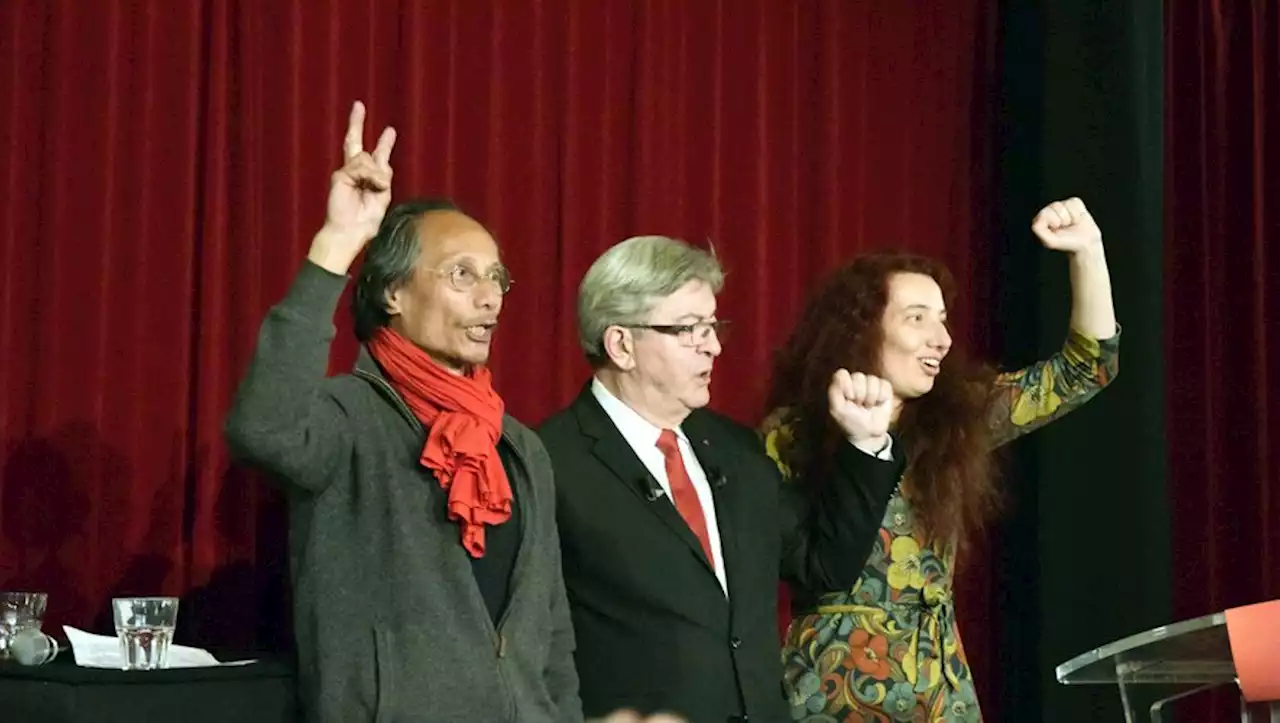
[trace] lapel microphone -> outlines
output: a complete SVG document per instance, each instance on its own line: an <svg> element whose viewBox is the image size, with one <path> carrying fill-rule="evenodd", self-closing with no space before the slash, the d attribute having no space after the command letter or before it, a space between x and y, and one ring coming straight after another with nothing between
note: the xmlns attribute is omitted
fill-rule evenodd
<svg viewBox="0 0 1280 723"><path fill-rule="evenodd" d="M658 482L650 475L646 475L640 479L640 484L646 489L645 498L647 502L654 502L664 496L665 492Z"/></svg>
<svg viewBox="0 0 1280 723"><path fill-rule="evenodd" d="M719 489L724 487L727 483L727 478L718 466L708 465L704 464L703 466L707 481L712 489ZM710 448L710 440L703 438L700 443L705 447Z"/></svg>
<svg viewBox="0 0 1280 723"><path fill-rule="evenodd" d="M723 488L727 483L727 478L719 468L710 468L706 470L708 481L711 487L716 489Z"/></svg>

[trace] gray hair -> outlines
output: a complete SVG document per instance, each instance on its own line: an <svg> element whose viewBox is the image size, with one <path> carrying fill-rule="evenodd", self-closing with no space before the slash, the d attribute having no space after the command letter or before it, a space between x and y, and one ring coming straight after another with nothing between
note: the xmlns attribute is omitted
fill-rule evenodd
<svg viewBox="0 0 1280 723"><path fill-rule="evenodd" d="M580 345L594 368L603 365L608 359L603 343L604 332L610 325L643 324L653 307L661 300L693 281L705 282L717 295L723 287L724 272L714 252L697 248L683 241L663 236L636 236L612 246L593 263L580 284L578 298L578 325Z"/></svg>

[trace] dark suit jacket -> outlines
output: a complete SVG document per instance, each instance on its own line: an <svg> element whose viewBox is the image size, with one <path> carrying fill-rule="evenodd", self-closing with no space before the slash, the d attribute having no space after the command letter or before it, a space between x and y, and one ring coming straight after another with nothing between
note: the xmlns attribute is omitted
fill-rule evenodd
<svg viewBox="0 0 1280 723"><path fill-rule="evenodd" d="M571 406L548 419L539 430L556 472L557 506L565 579L577 641L576 660L585 715L592 718L625 706L646 713L674 710L694 723L722 723L736 716L781 723L790 720L781 689L780 643L777 631L777 584L784 577L806 588L833 590L852 588L863 568L902 464L880 461L849 446L841 458L842 477L822 486L821 499L808 499L802 485L782 485L779 472L753 431L709 410L695 410L682 425L712 486L729 589L727 599L698 542L667 496L651 493L660 488L586 386Z"/></svg>

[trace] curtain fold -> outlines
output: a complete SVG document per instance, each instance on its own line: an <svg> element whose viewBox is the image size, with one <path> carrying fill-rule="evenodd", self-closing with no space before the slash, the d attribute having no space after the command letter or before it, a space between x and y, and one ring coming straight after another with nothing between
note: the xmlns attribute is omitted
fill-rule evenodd
<svg viewBox="0 0 1280 723"><path fill-rule="evenodd" d="M1266 0L1174 0L1166 6L1166 230L1167 346L1170 385L1167 397L1171 499L1174 512L1175 612L1183 619L1280 596L1280 426L1275 409L1279 397L1272 385L1280 381L1280 350L1273 337L1280 321L1280 255L1268 247L1280 237L1280 179L1274 170L1280 166L1280 7ZM1193 713L1196 720L1236 721L1239 714L1236 696L1224 694Z"/></svg>

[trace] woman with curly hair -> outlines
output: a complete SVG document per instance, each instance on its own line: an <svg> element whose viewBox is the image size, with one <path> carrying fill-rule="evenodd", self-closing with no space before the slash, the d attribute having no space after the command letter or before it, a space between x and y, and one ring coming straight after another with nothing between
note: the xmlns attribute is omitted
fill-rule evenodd
<svg viewBox="0 0 1280 723"><path fill-rule="evenodd" d="M1101 232L1080 199L1073 198L1044 207L1031 226L1043 246L1069 256L1072 291L1070 329L1063 349L1048 359L1012 373L998 373L987 365L969 362L954 350L947 326L947 305L954 295L954 281L944 266L934 260L902 254L864 256L835 271L810 299L788 341L776 357L769 402L771 412L762 429L768 449L786 477L813 484L829 478L834 454L847 442L829 408L828 399L878 376L890 384L893 398L882 455L905 455L906 469L896 488L873 491L883 519L861 577L851 590L793 590L793 613L783 650L784 685L795 721L960 722L982 720L952 603L953 578L958 550L999 511L1000 499L991 450L1063 416L1092 398L1117 375L1119 338Z"/></svg>

